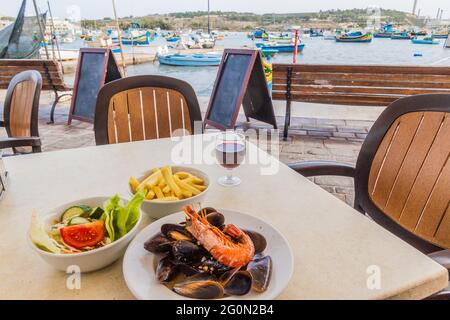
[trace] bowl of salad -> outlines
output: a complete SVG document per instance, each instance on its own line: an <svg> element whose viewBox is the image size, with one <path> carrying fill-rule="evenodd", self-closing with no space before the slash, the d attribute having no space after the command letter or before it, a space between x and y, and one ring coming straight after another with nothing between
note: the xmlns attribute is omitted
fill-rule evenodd
<svg viewBox="0 0 450 320"><path fill-rule="evenodd" d="M146 195L146 191L136 193L129 202L116 195L110 198L106 197L99 197L83 199L63 205L51 211L40 220L35 212L33 213L29 232L29 241L33 249L49 264L58 270L66 272L68 267L77 266L81 272L91 272L105 267L111 264L123 255L127 246L137 233L142 220L141 205Z"/></svg>

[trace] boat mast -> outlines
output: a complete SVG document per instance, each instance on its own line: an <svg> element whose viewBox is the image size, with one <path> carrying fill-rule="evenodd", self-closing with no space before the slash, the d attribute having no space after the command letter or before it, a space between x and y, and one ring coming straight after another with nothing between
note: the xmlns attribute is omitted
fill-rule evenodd
<svg viewBox="0 0 450 320"><path fill-rule="evenodd" d="M118 34L119 48L120 46L122 65L123 71L125 78L127 75L125 59L122 42L122 37L120 29L120 26L118 18L116 9L115 0L112 0L113 9L116 22L116 26Z"/></svg>
<svg viewBox="0 0 450 320"><path fill-rule="evenodd" d="M50 59L48 49L45 43L45 36L43 26L42 26L40 17L38 8L36 2L36 0L33 0L34 8L36 13L37 21L42 38L44 43L44 47L47 59L49 60Z"/></svg>
<svg viewBox="0 0 450 320"><path fill-rule="evenodd" d="M61 66L61 70L63 74L65 73L64 70L63 62L62 61L61 54L58 41L55 33L55 42L58 54L59 61ZM50 18L52 29L52 36L55 29L53 17L49 1L47 0L47 2ZM53 41L52 43L52 48L53 46Z"/></svg>
<svg viewBox="0 0 450 320"><path fill-rule="evenodd" d="M210 0L208 0L208 32L209 36L211 34L211 30L210 17Z"/></svg>

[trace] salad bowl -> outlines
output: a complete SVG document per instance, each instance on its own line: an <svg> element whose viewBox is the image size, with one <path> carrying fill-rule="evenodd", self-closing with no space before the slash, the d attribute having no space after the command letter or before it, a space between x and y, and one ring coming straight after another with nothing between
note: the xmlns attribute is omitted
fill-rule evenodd
<svg viewBox="0 0 450 320"><path fill-rule="evenodd" d="M128 245L137 233L142 222L143 215L139 209L139 219L132 229L125 235L119 239L94 250L83 252L70 254L52 253L39 248L32 240L30 235L28 235L28 241L31 247L43 260L56 269L62 271L67 272L69 267L74 267L79 268L80 272L92 272L103 268L111 264L122 257ZM93 208L102 206L111 197L94 197L79 200L62 205L50 211L41 218L44 227L49 227L53 225L55 221L59 220L62 212L69 208L82 204ZM128 203L125 199L121 199L124 204Z"/></svg>

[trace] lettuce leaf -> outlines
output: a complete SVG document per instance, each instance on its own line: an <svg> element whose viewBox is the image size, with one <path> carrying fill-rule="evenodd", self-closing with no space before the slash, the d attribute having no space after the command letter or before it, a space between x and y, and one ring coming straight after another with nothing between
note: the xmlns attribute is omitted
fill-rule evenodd
<svg viewBox="0 0 450 320"><path fill-rule="evenodd" d="M116 228L116 238L119 239L124 236L135 226L138 221L140 216L140 212L139 210L142 203L145 199L147 192L144 188L136 193L134 197L128 202L126 206L117 212Z"/></svg>
<svg viewBox="0 0 450 320"><path fill-rule="evenodd" d="M29 235L31 240L36 246L42 250L52 253L59 254L63 251L57 246L55 244L45 230L43 225L38 219L36 212L33 212L29 231Z"/></svg>

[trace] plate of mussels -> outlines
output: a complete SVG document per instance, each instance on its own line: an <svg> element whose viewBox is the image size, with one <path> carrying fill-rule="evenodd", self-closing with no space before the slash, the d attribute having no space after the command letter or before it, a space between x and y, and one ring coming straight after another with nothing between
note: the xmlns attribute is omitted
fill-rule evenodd
<svg viewBox="0 0 450 320"><path fill-rule="evenodd" d="M256 217L235 211L224 209L205 208L197 210L190 206L184 208L182 212L173 214L157 221L143 229L128 247L123 263L123 271L126 284L135 297L142 300L207 299L251 299L266 300L275 299L286 288L293 273L293 254L287 240L274 228Z"/></svg>

